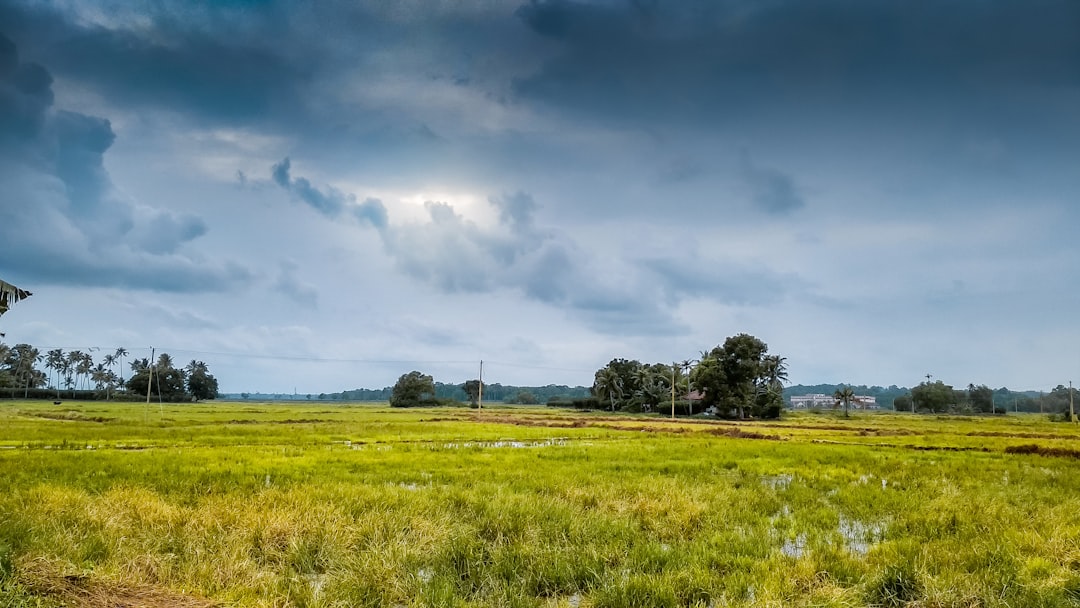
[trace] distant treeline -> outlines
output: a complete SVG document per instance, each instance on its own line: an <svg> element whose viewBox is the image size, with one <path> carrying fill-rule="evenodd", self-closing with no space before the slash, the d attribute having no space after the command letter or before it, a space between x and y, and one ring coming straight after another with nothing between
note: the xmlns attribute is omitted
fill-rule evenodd
<svg viewBox="0 0 1080 608"><path fill-rule="evenodd" d="M484 383L483 388L483 400L511 403L546 403L551 400L582 398L590 396L589 387L558 385L549 385L536 387L505 385L497 383L490 384ZM243 393L227 395L226 397L257 400L309 400L332 401L389 401L392 391L392 386L379 389L370 389L360 388L334 393L306 394L285 394ZM454 384L435 382L435 398L468 401L468 396L464 389L464 383Z"/></svg>
<svg viewBox="0 0 1080 608"><path fill-rule="evenodd" d="M821 384L817 385L793 385L785 388L783 392L784 402L790 405L790 398L794 395L819 394L833 395L835 391L843 386L849 386L855 394L875 397L879 407L886 409L902 409L906 411L910 406L911 388L892 385L888 387L860 385ZM1037 391L1013 391L1003 387L992 391L992 402L996 409L1008 411L1035 412L1060 412L1062 399L1057 388L1048 395ZM895 407L895 401L900 398L900 408Z"/></svg>

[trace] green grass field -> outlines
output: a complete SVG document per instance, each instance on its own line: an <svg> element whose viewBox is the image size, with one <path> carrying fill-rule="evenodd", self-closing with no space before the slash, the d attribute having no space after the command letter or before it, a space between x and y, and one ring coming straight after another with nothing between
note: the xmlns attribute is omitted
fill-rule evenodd
<svg viewBox="0 0 1080 608"><path fill-rule="evenodd" d="M188 405L0 402L0 606L705 606L1080 606L1080 428L1033 415L974 418L915 416L889 413L793 414L778 422L730 422L529 408L393 410L376 403L342 406L205 403Z"/></svg>

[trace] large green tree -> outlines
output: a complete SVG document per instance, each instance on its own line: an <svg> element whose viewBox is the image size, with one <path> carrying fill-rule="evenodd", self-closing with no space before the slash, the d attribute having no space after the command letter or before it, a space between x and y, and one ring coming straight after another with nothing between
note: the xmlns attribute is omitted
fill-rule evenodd
<svg viewBox="0 0 1080 608"><path fill-rule="evenodd" d="M166 353L160 353L157 362L152 365L148 359L133 361L131 366L134 373L125 386L136 395L145 395L149 393L152 398L168 401L189 401L191 397L187 390L187 380L185 371L174 367L172 357Z"/></svg>
<svg viewBox="0 0 1080 608"><path fill-rule="evenodd" d="M481 380L476 379L466 381L461 388L465 393L471 405L475 407L479 405L479 400L481 397Z"/></svg>
<svg viewBox="0 0 1080 608"><path fill-rule="evenodd" d="M209 373L207 364L201 361L193 360L185 367L186 384L188 392L195 401L215 399L218 395L218 382L214 376Z"/></svg>
<svg viewBox="0 0 1080 608"><path fill-rule="evenodd" d="M967 391L967 399L971 406L973 411L981 413L993 413L995 409L994 402L994 390L985 385L977 385L969 384Z"/></svg>
<svg viewBox="0 0 1080 608"><path fill-rule="evenodd" d="M414 407L435 404L435 388L432 376L424 374L418 371L412 371L401 376L392 389L390 403L391 407Z"/></svg>
<svg viewBox="0 0 1080 608"><path fill-rule="evenodd" d="M727 338L724 343L703 354L691 377L694 387L704 394L703 401L706 406L715 408L720 416L744 418L748 415L755 417L778 417L782 404L781 392L768 390L771 381L782 382L781 377L787 372L782 359L769 359L767 343L746 333Z"/></svg>
<svg viewBox="0 0 1080 608"><path fill-rule="evenodd" d="M921 383L910 391L917 410L939 413L949 411L958 401L957 396L952 386L945 384L939 380L932 383L928 381Z"/></svg>

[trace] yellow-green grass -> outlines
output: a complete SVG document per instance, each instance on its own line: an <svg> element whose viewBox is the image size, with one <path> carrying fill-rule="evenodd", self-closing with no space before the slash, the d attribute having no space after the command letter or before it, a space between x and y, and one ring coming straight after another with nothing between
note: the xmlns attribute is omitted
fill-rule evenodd
<svg viewBox="0 0 1080 608"><path fill-rule="evenodd" d="M239 606L1080 606L1080 459L1080 429L1039 416L927 417L888 413L793 414L778 422L731 422L534 408L393 410L383 404L313 405L206 403L190 405L0 402L0 606L87 604L94 588L151 590ZM1031 445L1059 449L1057 456L1009 453L1005 449Z"/></svg>

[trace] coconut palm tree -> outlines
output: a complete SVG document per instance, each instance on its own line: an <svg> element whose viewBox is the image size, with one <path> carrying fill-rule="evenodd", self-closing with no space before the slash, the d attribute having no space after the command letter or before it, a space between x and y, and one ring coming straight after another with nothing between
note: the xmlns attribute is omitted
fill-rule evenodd
<svg viewBox="0 0 1080 608"><path fill-rule="evenodd" d="M57 393L57 399L59 399L60 393L60 373L63 367L64 361L64 355L62 349L59 348L48 351L46 357L46 368L55 372L56 376L55 381L55 386Z"/></svg>
<svg viewBox="0 0 1080 608"><path fill-rule="evenodd" d="M44 357L37 348L30 347L27 351L25 355L26 362L24 372L26 376L24 380L24 399L28 398L28 390L31 385L32 380L35 388L36 388L45 382L45 376L36 367L37 364L42 362Z"/></svg>
<svg viewBox="0 0 1080 608"><path fill-rule="evenodd" d="M0 366L8 364L8 357L11 356L11 347L4 343L0 341ZM0 371L7 371L1 368L0 368Z"/></svg>
<svg viewBox="0 0 1080 608"><path fill-rule="evenodd" d="M208 365L204 362L195 360L191 360L183 370L190 376L200 372L203 373L208 373Z"/></svg>
<svg viewBox="0 0 1080 608"><path fill-rule="evenodd" d="M844 386L840 386L834 393L834 398L837 403L842 403L844 407L844 414L846 418L849 414L849 408L851 403L854 399L854 393L850 387Z"/></svg>
<svg viewBox="0 0 1080 608"><path fill-rule="evenodd" d="M90 353L81 353L81 356L76 365L76 371L83 379L83 383L84 389L89 389L89 385L94 364L93 357Z"/></svg>
<svg viewBox="0 0 1080 608"><path fill-rule="evenodd" d="M77 389L81 373L80 368L83 357L82 350L72 350L67 353L65 360L65 367L64 371L66 388L73 390ZM74 392L71 397L74 398Z"/></svg>
<svg viewBox="0 0 1080 608"><path fill-rule="evenodd" d="M613 412L615 411L615 406L616 398L622 399L623 392L621 379L616 371L610 367L606 367L596 373L594 386L597 396L601 399L609 401Z"/></svg>
<svg viewBox="0 0 1080 608"><path fill-rule="evenodd" d="M114 354L106 354L103 358L103 365L111 371L112 371L115 366L117 359Z"/></svg>
<svg viewBox="0 0 1080 608"><path fill-rule="evenodd" d="M120 347L116 349L114 355L115 359L119 362L119 367L120 371L119 378L119 383L122 387L124 383L123 378L123 372L122 372L124 363L123 359L129 354L126 348Z"/></svg>
<svg viewBox="0 0 1080 608"><path fill-rule="evenodd" d="M659 373L649 365L643 365L633 372L634 381L637 387L634 395L640 399L642 404L647 410L659 404L663 399L664 387L663 385L664 373Z"/></svg>
<svg viewBox="0 0 1080 608"><path fill-rule="evenodd" d="M36 364L44 360L38 349L28 344L19 344L12 348L8 349L8 354L5 358L10 365L16 379L24 388L24 399L28 397L28 390L32 384L37 386L44 381L43 376L36 368Z"/></svg>
<svg viewBox="0 0 1080 608"><path fill-rule="evenodd" d="M693 399L691 398L692 386L691 377L694 365L699 361L695 360L686 359L676 364L677 372L676 370L677 379L680 380L680 384L685 384L685 397L688 403L689 414L693 416ZM677 390L683 390L677 384Z"/></svg>
<svg viewBox="0 0 1080 608"><path fill-rule="evenodd" d="M149 359L144 357L145 358L140 358L134 359L130 362L129 366L133 374L137 374L142 371L149 369L150 365Z"/></svg>

